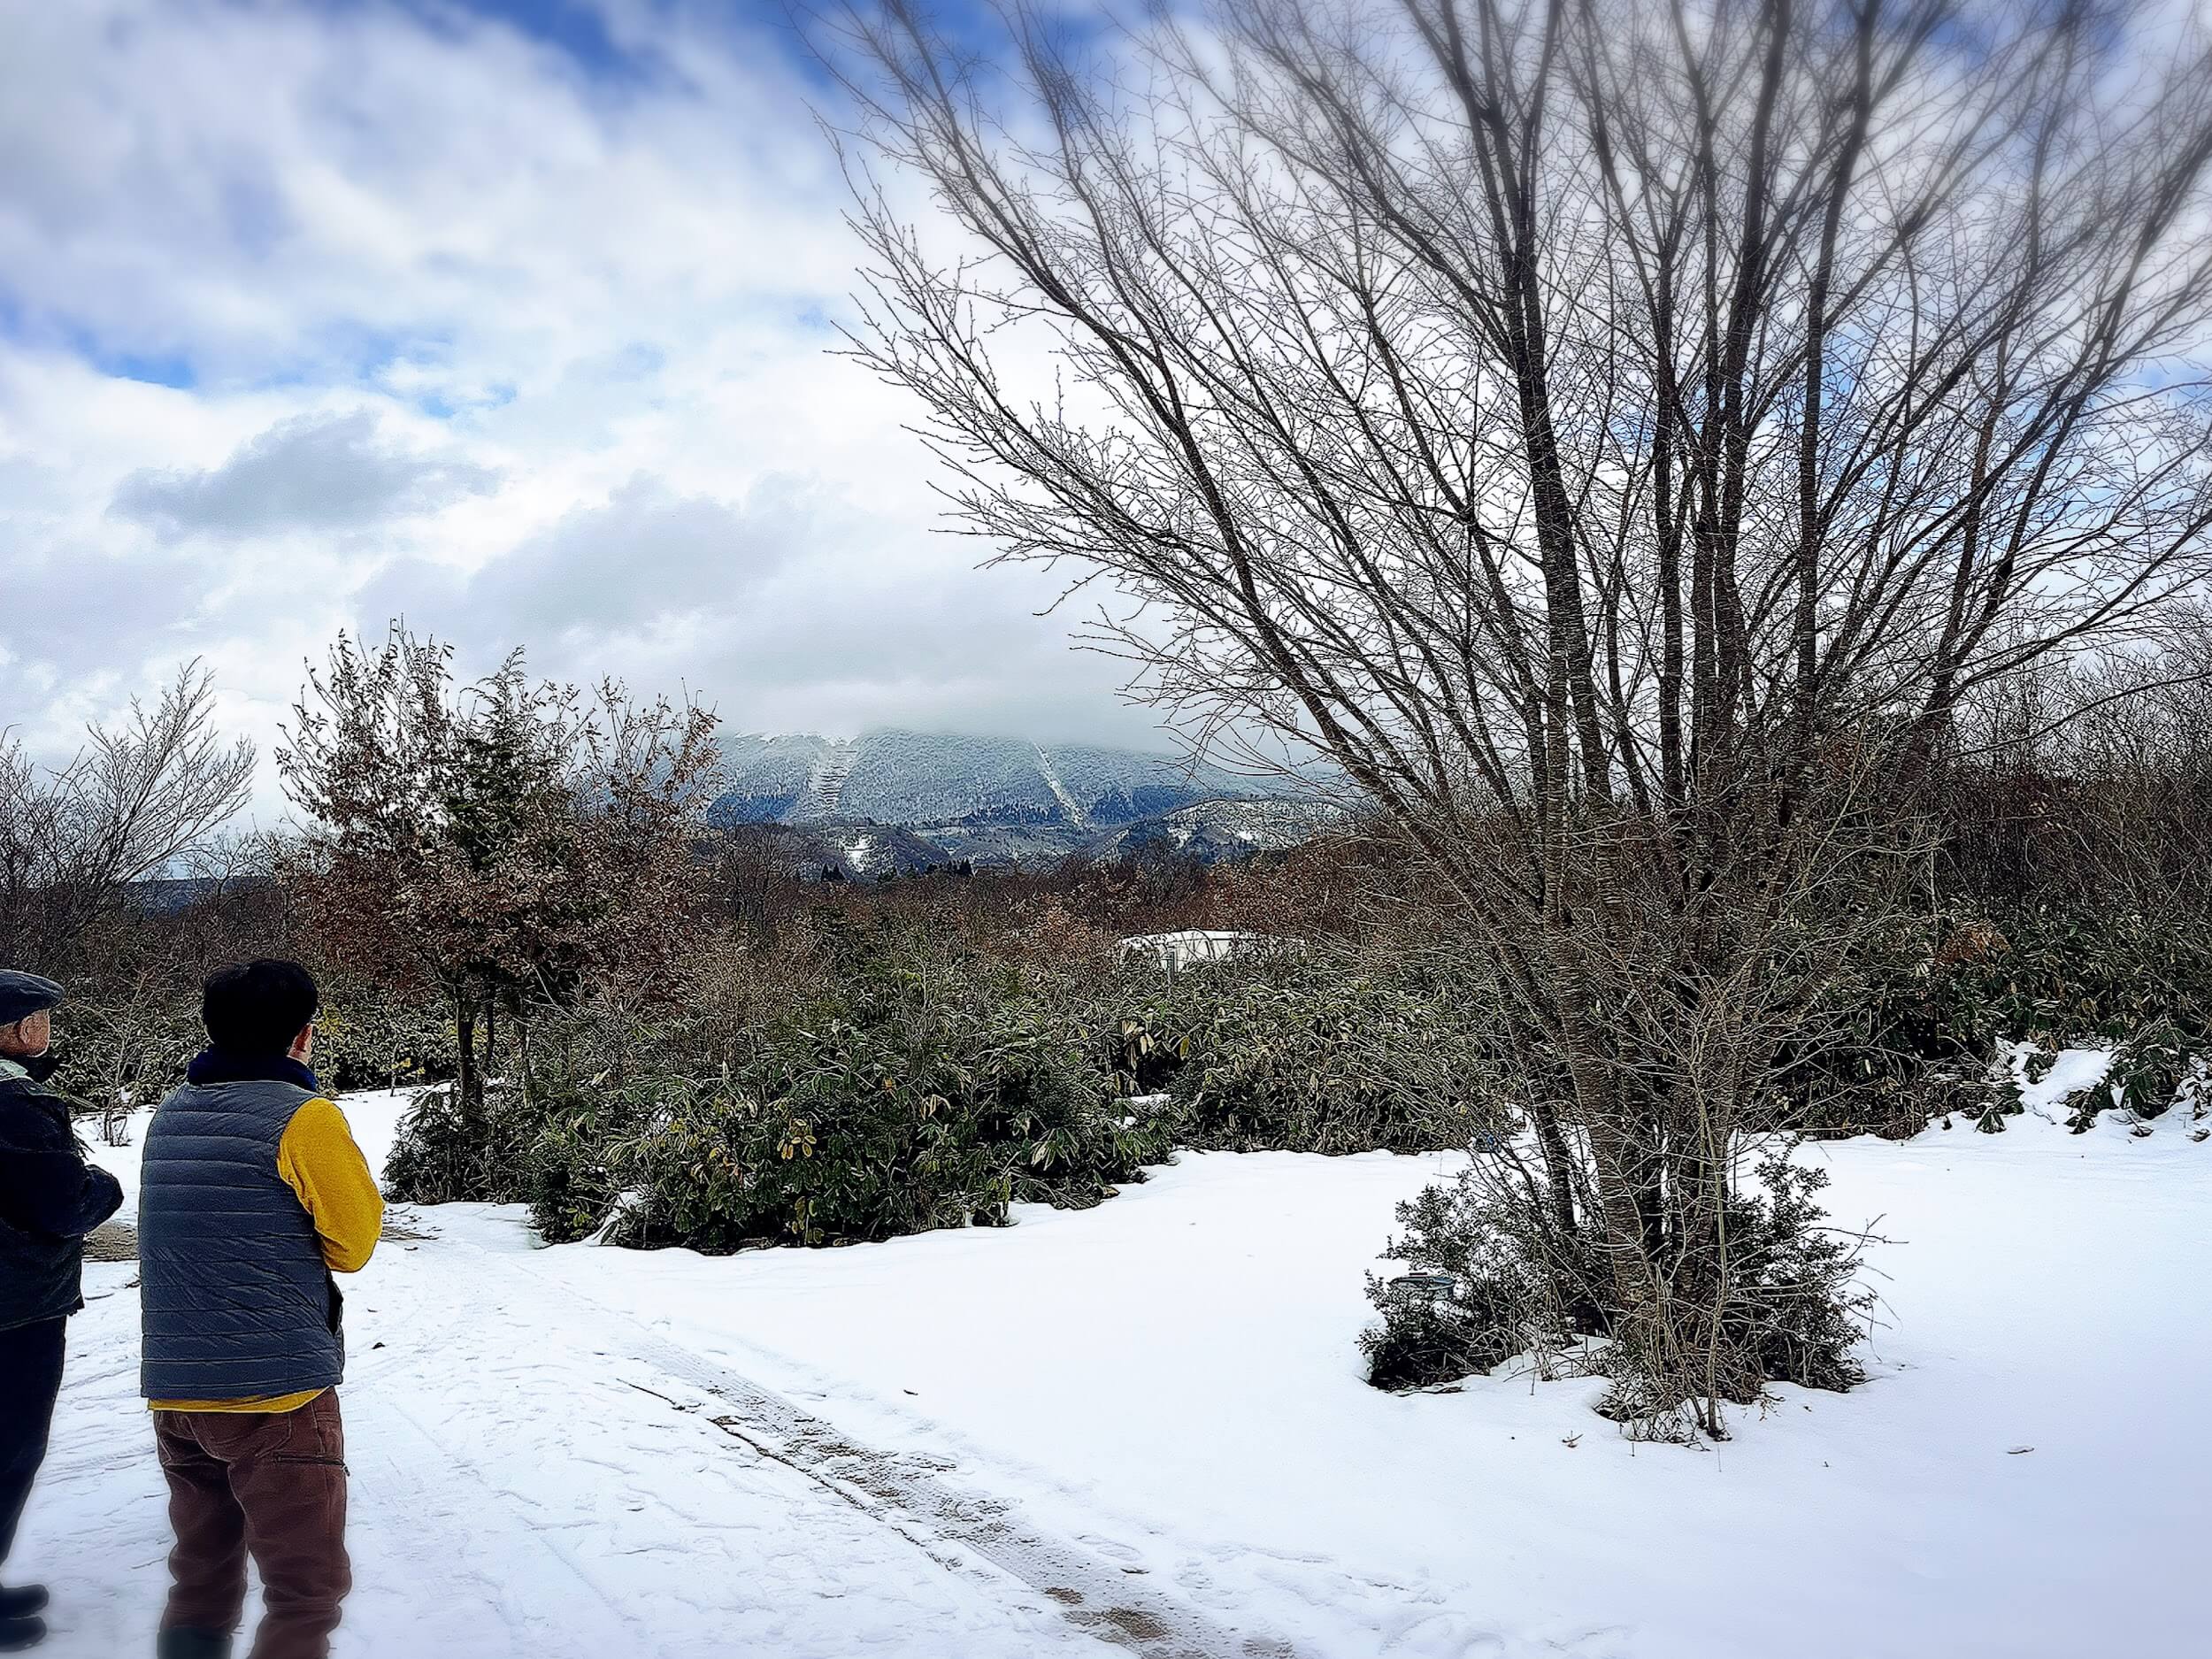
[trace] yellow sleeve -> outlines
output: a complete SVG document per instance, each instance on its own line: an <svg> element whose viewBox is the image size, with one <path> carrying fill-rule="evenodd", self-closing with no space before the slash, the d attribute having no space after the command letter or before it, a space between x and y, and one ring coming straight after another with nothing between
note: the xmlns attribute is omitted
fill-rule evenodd
<svg viewBox="0 0 2212 1659"><path fill-rule="evenodd" d="M289 1123L280 1143L278 1170L312 1218L327 1266L335 1272L356 1273L367 1264L381 1233L383 1202L373 1175L339 1109L330 1100L317 1098L303 1103Z"/></svg>

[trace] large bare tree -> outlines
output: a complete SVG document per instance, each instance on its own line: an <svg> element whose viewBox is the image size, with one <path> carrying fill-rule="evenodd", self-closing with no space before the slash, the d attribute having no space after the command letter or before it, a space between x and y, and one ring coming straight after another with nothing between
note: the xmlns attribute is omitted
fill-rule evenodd
<svg viewBox="0 0 2212 1659"><path fill-rule="evenodd" d="M1964 696L2039 657L2127 649L2204 579L2212 503L2206 402L2190 357L2212 328L2212 59L2178 7L1925 0L1230 0L1104 35L1016 2L995 54L901 0L846 13L831 54L865 113L849 156L869 262L858 358L919 396L964 527L1020 557L1106 578L1135 608L1099 626L1150 695L1203 731L1270 732L1332 757L1445 892L1502 992L1562 1259L1594 1262L1588 1313L1640 1361L1646 1397L1717 1429L1717 1401L1755 1391L1760 1363L1727 1337L1728 1224L1741 1131L1755 1126L1778 1045L1814 1040L1809 1024L1857 932L1879 918L1912 826L1897 804ZM902 204L918 178L937 211Z"/></svg>

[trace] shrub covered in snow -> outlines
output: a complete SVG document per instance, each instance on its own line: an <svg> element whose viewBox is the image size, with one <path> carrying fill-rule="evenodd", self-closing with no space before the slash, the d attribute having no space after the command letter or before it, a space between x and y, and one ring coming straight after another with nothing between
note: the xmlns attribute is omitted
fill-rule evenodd
<svg viewBox="0 0 2212 1659"><path fill-rule="evenodd" d="M2108 1095L2109 1103L2141 1124L2178 1110L2193 1122L2207 1115L2212 1097L2212 1043L2202 1032L2192 1033L2170 1019L2161 1019L2129 1034L2115 1049L2103 1091L2091 1091L2070 1123L2078 1133L2087 1131L2106 1102L2094 1098L2101 1092Z"/></svg>
<svg viewBox="0 0 2212 1659"><path fill-rule="evenodd" d="M2193 1074L2212 1061L2212 934L2139 910L2054 902L1993 908L1986 916L1902 924L1838 984L1845 1037L1796 1057L1783 1077L1778 1119L1817 1133L1911 1135L1932 1121L1964 1121L1993 1132L2022 1110L2013 1073L2002 1059L2009 1043L2043 1051L2074 1046L2118 1048L2114 1074L2126 1099L2097 1098L2088 1115L2116 1102L2149 1119L2173 1106Z"/></svg>

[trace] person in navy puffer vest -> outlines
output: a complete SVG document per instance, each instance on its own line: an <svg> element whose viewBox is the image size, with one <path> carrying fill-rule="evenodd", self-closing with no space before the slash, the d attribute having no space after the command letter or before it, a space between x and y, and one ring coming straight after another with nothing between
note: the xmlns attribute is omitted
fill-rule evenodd
<svg viewBox="0 0 2212 1659"><path fill-rule="evenodd" d="M0 1565L4 1565L45 1449L63 1373L66 1320L83 1306L81 1286L83 1236L112 1215L122 1201L114 1177L88 1163L72 1125L71 1102L43 1086L55 1067L50 1047L53 1010L63 998L60 985L32 973L0 971ZM39 1585L0 1588L0 1654L25 1651L44 1640L47 1592Z"/></svg>
<svg viewBox="0 0 2212 1659"><path fill-rule="evenodd" d="M342 1117L309 1068L319 997L312 978L296 963L263 959L220 970L206 982L202 1009L211 1043L156 1113L146 1136L141 1189L142 1389L153 1409L176 1543L170 1558L173 1584L157 1644L159 1659L227 1659L243 1616L249 1555L263 1580L265 1603L250 1659L325 1659L351 1578L344 1540L347 1485L337 1387L345 1370L341 1297L332 1275L365 1267L381 1230L381 1196Z"/></svg>

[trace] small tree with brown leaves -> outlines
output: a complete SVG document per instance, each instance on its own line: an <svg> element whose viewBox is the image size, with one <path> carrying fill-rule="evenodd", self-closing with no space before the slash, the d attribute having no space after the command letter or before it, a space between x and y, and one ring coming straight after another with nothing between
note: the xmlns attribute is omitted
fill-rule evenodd
<svg viewBox="0 0 2212 1659"><path fill-rule="evenodd" d="M661 979L697 898L693 843L718 763L712 712L695 703L634 703L618 682L603 681L591 692L529 679L520 650L477 682L456 685L449 647L395 626L374 652L342 634L321 670L312 669L277 761L290 798L309 822L287 865L322 953L334 963L389 984L433 988L450 1004L458 1036L457 1094L464 1112L478 1112L503 1010L526 1046L533 1010L566 1003L589 990L649 996Z"/></svg>

